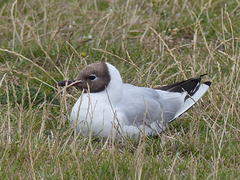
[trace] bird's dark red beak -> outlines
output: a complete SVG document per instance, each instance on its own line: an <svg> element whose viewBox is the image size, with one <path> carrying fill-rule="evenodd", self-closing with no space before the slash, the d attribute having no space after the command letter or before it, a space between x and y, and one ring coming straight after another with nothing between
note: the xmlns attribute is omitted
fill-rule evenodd
<svg viewBox="0 0 240 180"><path fill-rule="evenodd" d="M56 86L68 86L72 84L74 86L73 82L74 84L75 80L74 80L63 80L65 81L61 81L57 83L56 82Z"/></svg>

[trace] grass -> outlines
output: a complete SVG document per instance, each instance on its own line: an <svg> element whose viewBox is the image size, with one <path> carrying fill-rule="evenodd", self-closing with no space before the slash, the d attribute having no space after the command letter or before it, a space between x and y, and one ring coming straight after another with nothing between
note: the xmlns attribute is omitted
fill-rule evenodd
<svg viewBox="0 0 240 180"><path fill-rule="evenodd" d="M94 0L70 1L45 1L41 0L29 1L14 1L8 0L0 3L0 112L0 179L238 179L240 175L240 95L240 51L239 46L240 26L240 3L236 0L225 1L191 0L159 1L151 0L139 1L135 0L123 1ZM135 85L152 87L159 84L165 84L195 76L203 73L207 73L212 85L209 91L196 106L179 119L170 124L168 130L156 138L152 137L136 140L130 139L118 142L103 141L102 139L91 139L75 135L69 125L68 119L71 108L81 92L73 88L68 92L54 88L55 83L67 78L74 78L84 65L96 61L108 61L118 68L124 81Z"/></svg>

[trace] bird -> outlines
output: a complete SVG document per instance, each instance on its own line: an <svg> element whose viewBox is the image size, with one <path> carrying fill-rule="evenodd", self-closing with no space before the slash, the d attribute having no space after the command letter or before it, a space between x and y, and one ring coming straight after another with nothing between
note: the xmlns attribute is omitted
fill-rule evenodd
<svg viewBox="0 0 240 180"><path fill-rule="evenodd" d="M77 100L72 109L70 116L70 124L77 132L87 136L93 136L106 138L109 137L132 137L136 138L142 136L156 136L163 132L168 124L178 118L196 103L205 93L209 88L212 82L208 81L201 83L201 78L207 74L205 74L179 82L155 88L143 87L136 86L131 84L123 83L121 75L115 66L107 62L96 62L85 66L73 80L66 80L58 82L56 86L69 87L74 86L82 92L81 96Z"/></svg>

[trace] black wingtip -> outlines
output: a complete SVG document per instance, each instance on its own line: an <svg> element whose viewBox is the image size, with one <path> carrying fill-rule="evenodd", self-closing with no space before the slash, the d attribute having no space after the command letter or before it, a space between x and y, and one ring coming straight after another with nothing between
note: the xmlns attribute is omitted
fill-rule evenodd
<svg viewBox="0 0 240 180"><path fill-rule="evenodd" d="M211 82L209 81L202 83L205 84L209 86L211 85Z"/></svg>
<svg viewBox="0 0 240 180"><path fill-rule="evenodd" d="M205 74L201 74L200 77L203 77L207 75L206 72Z"/></svg>
<svg viewBox="0 0 240 180"><path fill-rule="evenodd" d="M200 74L202 75L186 80L185 80L181 82L174 83L169 85L158 87L154 88L157 89L166 91L175 92L181 92L186 91L191 95L193 89L195 93L196 90L198 90L194 88L197 88L201 81L201 79L202 77L207 75L206 73L204 74ZM205 84L208 86L212 85L211 84L211 82L209 81L202 83Z"/></svg>

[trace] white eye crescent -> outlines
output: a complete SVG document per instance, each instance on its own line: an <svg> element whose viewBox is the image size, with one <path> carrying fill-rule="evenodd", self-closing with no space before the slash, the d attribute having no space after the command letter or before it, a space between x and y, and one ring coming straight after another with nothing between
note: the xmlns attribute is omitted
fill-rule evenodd
<svg viewBox="0 0 240 180"><path fill-rule="evenodd" d="M90 80L92 81L97 79L97 76L95 74L91 74L89 77Z"/></svg>

